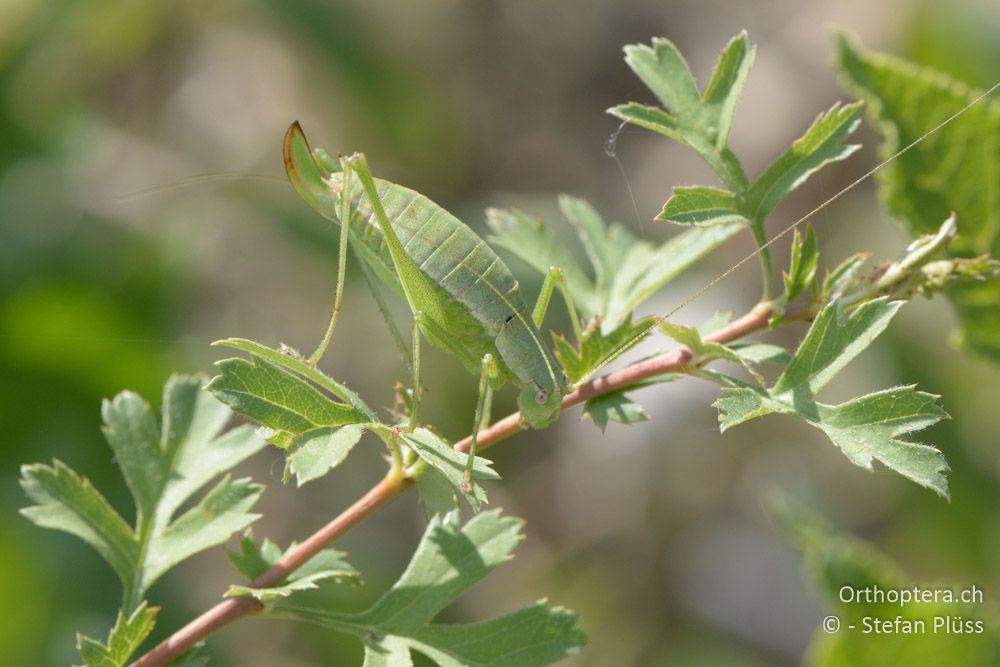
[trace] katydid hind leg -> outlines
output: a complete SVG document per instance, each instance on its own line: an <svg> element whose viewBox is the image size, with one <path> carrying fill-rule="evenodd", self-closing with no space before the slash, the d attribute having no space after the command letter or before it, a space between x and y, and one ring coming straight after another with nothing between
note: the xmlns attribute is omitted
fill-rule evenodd
<svg viewBox="0 0 1000 667"><path fill-rule="evenodd" d="M320 343L308 360L309 365L316 366L325 352L332 338L339 315L341 311L346 270L347 256L347 250L349 242L349 228L351 216L350 189L350 170L345 170L342 190L337 211L340 222L340 236L339 240L337 274L334 303L330 319L325 333Z"/></svg>

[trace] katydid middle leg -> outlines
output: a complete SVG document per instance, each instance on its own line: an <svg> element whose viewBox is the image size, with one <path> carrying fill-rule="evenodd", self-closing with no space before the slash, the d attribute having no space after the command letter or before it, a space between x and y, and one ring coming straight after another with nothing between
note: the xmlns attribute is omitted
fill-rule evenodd
<svg viewBox="0 0 1000 667"><path fill-rule="evenodd" d="M572 296L567 288L564 272L559 268L553 265L547 272L532 314L532 318L536 327L540 328L551 299L554 289L558 287L568 310L575 337L579 341L582 336L582 329Z"/></svg>
<svg viewBox="0 0 1000 667"><path fill-rule="evenodd" d="M475 414L470 446L465 471L462 482L462 491L469 494L472 489L472 479L473 467L477 449L479 432L488 416L487 411L492 401L492 389L489 382L490 376L496 372L494 360L492 354L488 353L483 356L482 361Z"/></svg>
<svg viewBox="0 0 1000 667"><path fill-rule="evenodd" d="M408 424L405 430L412 432L418 425L418 410L422 392L420 381L420 347L421 327L424 323L424 318L423 313L418 311L413 315L412 334L412 407Z"/></svg>

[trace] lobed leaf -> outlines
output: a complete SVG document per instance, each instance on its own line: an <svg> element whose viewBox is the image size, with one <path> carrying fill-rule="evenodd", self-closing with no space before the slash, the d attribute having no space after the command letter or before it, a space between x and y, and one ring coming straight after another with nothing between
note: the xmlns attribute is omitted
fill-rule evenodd
<svg viewBox="0 0 1000 667"><path fill-rule="evenodd" d="M57 460L53 466L35 465L22 468L22 486L35 505L21 510L25 516L40 526L58 529L78 536L96 549L111 565L125 586L126 614L135 610L146 590L165 570L193 554L220 543L258 516L247 513L264 488L245 480L223 480L189 511L174 521L176 510L213 478L237 465L265 445L248 427L221 432L233 413L203 390L204 378L197 376L171 376L164 388L162 429L149 406L139 396L127 391L104 403L105 434L137 505L135 526L130 528L91 484Z"/></svg>
<svg viewBox="0 0 1000 667"><path fill-rule="evenodd" d="M144 516L152 516L166 481L167 475L162 454L160 433L154 415L146 402L132 391L123 391L111 400L105 400L102 405L103 429L107 441L110 445L140 514Z"/></svg>
<svg viewBox="0 0 1000 667"><path fill-rule="evenodd" d="M737 223L720 224L707 228L692 229L657 246L638 239L621 225L606 223L591 205L580 199L564 196L560 198L561 209L575 229L593 266L594 281L587 275L564 243L558 239L538 220L532 219L522 213L492 210L488 211L488 220L494 233L490 240L507 250L543 275L553 266L563 269L567 287L581 315L588 320L599 318L601 333L606 337L625 324L638 306L646 299L706 254L736 234L741 226ZM637 341L633 340L622 344L630 345Z"/></svg>
<svg viewBox="0 0 1000 667"><path fill-rule="evenodd" d="M296 475L299 486L322 476L341 463L360 440L364 432L364 426L355 424L338 427L322 427L310 430L296 437L288 451L287 462L289 471Z"/></svg>
<svg viewBox="0 0 1000 667"><path fill-rule="evenodd" d="M661 102L663 109L633 102L611 108L607 112L625 121L657 132L690 146L713 168L727 187L735 193L745 192L747 180L738 161L726 145L736 104L755 54L745 31L732 39L722 53L704 94L700 94L686 62L673 42L660 38L654 39L652 45L630 45L625 47L626 63Z"/></svg>
<svg viewBox="0 0 1000 667"><path fill-rule="evenodd" d="M460 489L456 490L451 481L443 475L431 472L417 475L415 481L420 501L423 506L428 520L436 515L444 516L453 510L459 508L459 495Z"/></svg>
<svg viewBox="0 0 1000 667"><path fill-rule="evenodd" d="M945 497L949 496L945 474L949 469L941 452L933 447L899 440L898 436L926 428L949 416L937 402L939 397L914 390L913 386L888 389L861 397L833 407L818 404L818 417L816 423L855 465L871 470L871 459L877 459L886 466Z"/></svg>
<svg viewBox="0 0 1000 667"><path fill-rule="evenodd" d="M249 509L255 504L263 490L262 486L245 479L233 480L226 476L194 506L152 537L143 569L142 589L146 589L165 572L183 560L206 549L224 543L232 534L241 530L261 516L249 513Z"/></svg>
<svg viewBox="0 0 1000 667"><path fill-rule="evenodd" d="M823 309L817 316L788 366L779 378L771 391L773 395L787 397L800 388L804 388L813 396L848 363L870 345L873 341L886 327L903 303L877 299L863 304L846 315L840 303L835 301Z"/></svg>
<svg viewBox="0 0 1000 667"><path fill-rule="evenodd" d="M949 469L941 452L933 447L900 439L904 435L924 429L947 417L936 396L916 391L913 386L898 387L874 393L834 406L816 402L815 393L864 348L885 328L900 304L879 299L859 305L849 317L844 316L839 303L829 304L818 316L784 372L771 389L765 389L723 381L722 394L715 404L719 411L720 426L723 431L743 422L774 412L796 416L824 432L851 462L868 470L872 470L872 460L878 460L889 468L946 498L948 491L945 474Z"/></svg>
<svg viewBox="0 0 1000 667"><path fill-rule="evenodd" d="M588 317L598 310L594 285L565 243L555 236L552 232L540 219L531 217L517 210L511 211L491 208L486 211L488 224L493 233L489 238L490 242L507 250L541 275L545 275L552 266L559 267L563 272L567 287L579 309Z"/></svg>
<svg viewBox="0 0 1000 667"><path fill-rule="evenodd" d="M767 168L749 189L743 209L751 220L763 220L776 205L817 171L827 164L845 159L859 149L860 145L845 144L844 140L851 134L860 122L861 103L854 103L843 106L836 102L827 113L819 115L804 135L793 143L792 147Z"/></svg>
<svg viewBox="0 0 1000 667"><path fill-rule="evenodd" d="M708 342L704 341L698 329L663 321L660 325L661 330L674 340L689 349L692 358L683 365L693 374L704 375L703 366L715 360L722 360L731 362L743 367L751 374L758 384L763 385L764 380L753 366L752 361L727 345L715 342Z"/></svg>
<svg viewBox="0 0 1000 667"><path fill-rule="evenodd" d="M624 263L619 269L605 299L606 304L601 320L602 332L609 333L625 322L641 303L708 253L735 235L743 227L738 222L688 230L655 247L641 241L636 242Z"/></svg>
<svg viewBox="0 0 1000 667"><path fill-rule="evenodd" d="M473 481L471 492L467 493L462 490L462 481L466 466L467 454L453 449L451 445L430 430L420 427L409 433L401 432L400 436L419 458L425 462L430 470L426 470L421 474L438 474L444 478L456 493L460 493L477 512L483 503L487 502L485 491ZM492 461L477 456L473 466L472 479L491 480L501 478L490 466Z"/></svg>
<svg viewBox="0 0 1000 667"><path fill-rule="evenodd" d="M730 41L721 54L703 94L702 113L715 120L712 130L717 148L721 149L726 146L736 107L744 84L755 57L756 48L750 44L747 32L743 31Z"/></svg>
<svg viewBox="0 0 1000 667"><path fill-rule="evenodd" d="M635 44L624 47L626 63L653 93L665 108L670 110L676 116L693 119L700 115L701 107L701 96L688 65L681 53L670 40L663 38L654 38L651 46Z"/></svg>
<svg viewBox="0 0 1000 667"><path fill-rule="evenodd" d="M561 212L574 228L588 257L595 276L593 289L599 295L605 293L622 265L626 261L635 239L624 226L616 223L608 224L592 205L583 199L560 194L558 201ZM592 307L587 315L599 314Z"/></svg>
<svg viewBox="0 0 1000 667"><path fill-rule="evenodd" d="M719 412L720 429L723 433L730 428L747 421L772 413L775 410L767 405L768 395L756 388L738 387L723 387L721 395L713 405Z"/></svg>
<svg viewBox="0 0 1000 667"><path fill-rule="evenodd" d="M694 366L699 366L714 360L721 359L742 365L743 361L736 353L723 344L712 342L705 342L696 328L679 325L668 322L662 322L659 327L663 332L675 341L689 349L693 358L685 365Z"/></svg>
<svg viewBox="0 0 1000 667"><path fill-rule="evenodd" d="M21 485L30 500L37 504L20 510L21 514L39 526L63 531L77 536L93 547L112 567L121 580L128 581L133 577L137 552L136 540L131 528L87 479L83 478L59 460L54 460L52 466L37 464L22 466Z"/></svg>
<svg viewBox="0 0 1000 667"><path fill-rule="evenodd" d="M625 347L633 345L652 330L656 318L647 317L633 323L629 319L605 336L597 326L588 327L579 343L579 349L574 348L570 342L560 335L554 335L555 352L564 372L572 385L583 381Z"/></svg>
<svg viewBox="0 0 1000 667"><path fill-rule="evenodd" d="M588 400L584 405L583 416L589 416L597 427L604 433L610 420L626 425L646 421L650 418L642 406L628 398L624 390L604 394Z"/></svg>
<svg viewBox="0 0 1000 667"><path fill-rule="evenodd" d="M673 187L673 194L656 218L680 225L708 226L735 222L746 222L734 197L729 191L706 186Z"/></svg>
<svg viewBox="0 0 1000 667"><path fill-rule="evenodd" d="M84 662L86 667L123 667L151 632L155 624L155 618L159 610L158 608L149 608L144 601L127 618L120 609L116 621L109 634L107 642L103 643L78 633L77 638L77 649Z"/></svg>
<svg viewBox="0 0 1000 667"><path fill-rule="evenodd" d="M162 438L164 442L163 459L169 462L170 474L158 502L155 523L161 527L166 525L179 507L199 489L264 447L264 443L250 426L244 425L223 432L226 423L232 419L232 411L201 387L204 378L198 377L196 381L187 381L182 378L169 380L164 391Z"/></svg>
<svg viewBox="0 0 1000 667"><path fill-rule="evenodd" d="M790 362L791 356L786 349L778 345L756 342L746 343L734 342L727 345L728 348L736 354L739 358L745 362L756 364L765 363L769 363L786 364Z"/></svg>
<svg viewBox="0 0 1000 667"><path fill-rule="evenodd" d="M336 426L370 421L368 415L349 404L335 402L301 377L294 375L259 357L253 356L250 361L240 358L231 358L217 362L221 373L210 382L207 388L221 401L237 412L275 430L296 434L322 426Z"/></svg>
<svg viewBox="0 0 1000 667"><path fill-rule="evenodd" d="M358 637L365 644L365 665L411 665L410 650L416 650L442 665L497 665L530 667L550 664L577 652L585 641L584 635L576 626L576 615L561 608L548 608L539 603L507 615L481 623L454 625L433 624L432 620L464 592L510 558L515 547L522 540L521 521L501 516L498 510L478 514L459 530L456 514L433 517L406 570L397 582L369 610L355 614L338 613L316 608L289 607L280 603L277 609L285 615L316 623Z"/></svg>
<svg viewBox="0 0 1000 667"><path fill-rule="evenodd" d="M356 393L308 363L299 356L286 353L273 349L251 340L235 338L216 341L213 345L224 346L243 351L272 363L303 377L321 388L326 390L367 415L371 421L377 421L374 413Z"/></svg>
<svg viewBox="0 0 1000 667"><path fill-rule="evenodd" d="M345 561L343 552L327 549L319 552L306 563L294 571L282 582L277 585L265 588L243 585L231 585L224 597L236 597L243 596L252 597L263 603L270 603L282 598L286 598L299 591L318 588L318 582L332 579L340 581L346 579L357 580L360 575L354 568ZM230 561L239 572L248 579L253 581L281 559L286 553L297 546L293 542L285 552L267 538L258 547L253 538L252 532L248 529L240 539L240 553L227 552Z"/></svg>

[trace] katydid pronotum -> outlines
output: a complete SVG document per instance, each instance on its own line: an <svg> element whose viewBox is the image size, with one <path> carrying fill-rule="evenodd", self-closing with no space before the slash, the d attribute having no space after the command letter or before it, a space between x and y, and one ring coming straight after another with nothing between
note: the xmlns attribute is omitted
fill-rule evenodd
<svg viewBox="0 0 1000 667"><path fill-rule="evenodd" d="M415 428L420 390L419 342L421 335L438 347L455 355L470 371L479 375L475 422L464 484L470 484L471 468L475 454L478 431L487 419L491 392L509 381L519 388L518 405L524 423L541 429L556 419L569 385L558 362L543 341L539 328L554 289L559 286L573 319L577 317L570 294L564 288L558 268L553 267L546 277L535 308L529 313L517 281L493 250L465 224L426 197L401 186L373 178L363 153L340 158L339 169L323 150L312 151L297 121L288 128L282 149L286 171L295 189L318 213L341 226L338 277L333 313L325 337L309 361L316 364L330 339L340 310L347 244L352 243L360 256L389 287L400 289L413 314L413 406L407 428Z"/></svg>

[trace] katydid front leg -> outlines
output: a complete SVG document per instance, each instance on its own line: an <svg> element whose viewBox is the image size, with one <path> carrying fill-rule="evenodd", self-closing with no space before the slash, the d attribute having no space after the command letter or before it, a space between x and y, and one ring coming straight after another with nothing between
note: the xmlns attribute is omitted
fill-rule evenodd
<svg viewBox="0 0 1000 667"><path fill-rule="evenodd" d="M464 493L471 493L472 487L472 476L474 461L476 456L478 441L478 435L484 421L489 416L485 414L487 406L491 401L492 390L489 384L489 378L491 374L495 373L493 356L488 353L483 356L479 382L476 410L466 467L461 486Z"/></svg>

